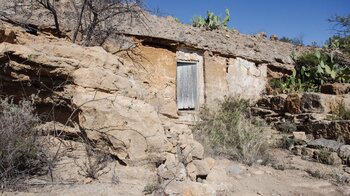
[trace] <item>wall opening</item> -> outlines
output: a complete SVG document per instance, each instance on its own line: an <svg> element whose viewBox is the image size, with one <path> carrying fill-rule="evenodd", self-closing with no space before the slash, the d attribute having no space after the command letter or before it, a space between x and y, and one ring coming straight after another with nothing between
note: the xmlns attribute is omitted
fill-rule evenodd
<svg viewBox="0 0 350 196"><path fill-rule="evenodd" d="M177 62L177 72L176 76L177 80L177 104L178 110L195 110L198 106L198 66L197 62Z"/></svg>

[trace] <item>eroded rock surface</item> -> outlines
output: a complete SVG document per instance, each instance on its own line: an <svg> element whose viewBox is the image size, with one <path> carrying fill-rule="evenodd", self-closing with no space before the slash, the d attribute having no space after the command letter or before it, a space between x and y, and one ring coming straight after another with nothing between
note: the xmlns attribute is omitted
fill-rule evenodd
<svg viewBox="0 0 350 196"><path fill-rule="evenodd" d="M186 125L179 124L174 119L178 115L156 107L158 103L149 98L155 93L148 87L153 81L151 75L138 71L140 67L132 65L129 61L110 53L99 47L83 47L55 37L46 35L35 36L27 33L22 28L14 28L4 23L1 29L10 37L15 33L16 41L8 39L2 41L0 45L0 61L4 66L0 71L2 87L0 95L13 96L17 101L23 98L29 98L33 100L39 114L46 117L42 120L47 121L40 129L42 134L52 134L70 140L82 140L87 141L102 152L108 154L118 160L120 164L129 167L148 167L158 171L163 180L190 180L186 165L195 161L202 161L204 151L202 145L194 140L190 128ZM203 164L194 164L193 170L199 171L191 180L196 181L196 176L209 171L208 167L202 168ZM14 29L10 33L6 33L10 28Z"/></svg>

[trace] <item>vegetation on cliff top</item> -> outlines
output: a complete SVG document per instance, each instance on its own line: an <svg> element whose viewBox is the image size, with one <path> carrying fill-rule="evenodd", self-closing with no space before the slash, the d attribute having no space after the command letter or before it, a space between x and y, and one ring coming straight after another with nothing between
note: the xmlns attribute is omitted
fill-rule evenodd
<svg viewBox="0 0 350 196"><path fill-rule="evenodd" d="M207 12L207 16L208 17L204 18L201 16L196 16L192 18L192 26L197 27L205 28L210 30L219 29L223 29L227 27L227 23L229 22L230 18L230 13L228 9L226 9L225 12L226 15L224 19L222 21L221 18L210 11Z"/></svg>
<svg viewBox="0 0 350 196"><path fill-rule="evenodd" d="M298 57L294 56L294 60L296 64L295 69L293 69L293 73L289 76L278 79L274 79L270 81L270 86L278 93L305 92L319 92L322 84L327 83L332 83L336 82L343 83L350 83L350 67L343 66L338 64L334 59L332 53L330 54L317 50L315 51L307 52Z"/></svg>

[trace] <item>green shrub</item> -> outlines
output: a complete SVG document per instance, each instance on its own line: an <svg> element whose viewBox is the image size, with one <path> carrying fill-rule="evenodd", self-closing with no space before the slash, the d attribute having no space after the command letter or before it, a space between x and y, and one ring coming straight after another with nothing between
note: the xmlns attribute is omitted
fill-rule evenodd
<svg viewBox="0 0 350 196"><path fill-rule="evenodd" d="M294 139L286 135L283 135L282 140L281 146L282 148L290 150L294 145Z"/></svg>
<svg viewBox="0 0 350 196"><path fill-rule="evenodd" d="M304 45L304 43L301 35L300 37L290 38L286 37L282 37L278 40L280 41L293 44L296 45Z"/></svg>
<svg viewBox="0 0 350 196"><path fill-rule="evenodd" d="M182 23L180 19L178 18L174 18L175 22L180 23Z"/></svg>
<svg viewBox="0 0 350 196"><path fill-rule="evenodd" d="M283 133L292 133L296 131L297 131L297 127L296 124L289 120L284 121L286 122L280 122L282 123L275 124L275 126L277 129L279 131Z"/></svg>
<svg viewBox="0 0 350 196"><path fill-rule="evenodd" d="M199 16L196 16L192 18L192 26L197 27L205 27L206 25L206 21L203 17Z"/></svg>
<svg viewBox="0 0 350 196"><path fill-rule="evenodd" d="M37 140L36 130L34 129L39 122L38 116L33 113L34 109L30 101L22 101L17 105L14 104L12 100L6 99L0 99L0 172L0 182L4 187L8 186L15 185L17 180L22 177L30 174L34 174L42 168L43 164L40 157L43 148Z"/></svg>
<svg viewBox="0 0 350 196"><path fill-rule="evenodd" d="M203 18L202 16L196 16L192 18L192 25L195 27L203 27L211 30L218 29L222 29L227 27L227 24L230 19L230 14L228 9L226 9L226 14L225 18L221 21L221 18L210 11L207 12L207 18Z"/></svg>
<svg viewBox="0 0 350 196"><path fill-rule="evenodd" d="M330 55L320 51L316 51L314 52L305 53L295 60L297 65L296 70L297 68L297 78L300 78L302 82L306 82L311 83L316 85L320 85L324 83L332 83L336 82L349 83L350 81L350 67L341 66L333 60L332 52Z"/></svg>
<svg viewBox="0 0 350 196"><path fill-rule="evenodd" d="M308 82L304 82L304 83L298 78L294 75L296 73L292 72L294 73L290 76L278 79L273 79L269 81L269 84L272 89L278 94L279 93L293 93L310 92L317 91L317 86L314 84Z"/></svg>
<svg viewBox="0 0 350 196"><path fill-rule="evenodd" d="M338 34L331 37L330 37L326 44L329 48L334 49L338 49L345 53L346 55L350 56L350 14L346 15L342 16L336 15L329 19L327 20L330 22L334 24L334 29L337 33Z"/></svg>
<svg viewBox="0 0 350 196"><path fill-rule="evenodd" d="M203 144L207 150L209 150L216 155L222 155L232 159L241 161L247 164L253 164L257 159L264 158L265 152L264 154L267 144L266 139L263 132L265 124L262 120L254 119L249 115L249 102L246 100L229 97L225 97L223 101L219 102L219 108L213 111L207 108L201 109L200 116L201 121L198 122L194 128L194 134Z"/></svg>
<svg viewBox="0 0 350 196"><path fill-rule="evenodd" d="M330 37L326 44L328 48L334 49L338 49L345 53L348 56L350 56L350 36L343 36L335 35L337 36Z"/></svg>
<svg viewBox="0 0 350 196"><path fill-rule="evenodd" d="M285 77L280 79L274 79L269 82L270 86L274 89L279 93L302 92L308 91L306 92L320 91L320 86L325 83L335 83L333 82L350 83L350 67L341 66L334 61L332 56L325 53L317 50L318 51L309 52L305 53L297 58L293 57L296 64L295 68L290 76Z"/></svg>
<svg viewBox="0 0 350 196"><path fill-rule="evenodd" d="M331 154L331 152L327 149L321 149L319 152L314 155L315 158L317 162L321 162L320 163L332 165L330 158Z"/></svg>

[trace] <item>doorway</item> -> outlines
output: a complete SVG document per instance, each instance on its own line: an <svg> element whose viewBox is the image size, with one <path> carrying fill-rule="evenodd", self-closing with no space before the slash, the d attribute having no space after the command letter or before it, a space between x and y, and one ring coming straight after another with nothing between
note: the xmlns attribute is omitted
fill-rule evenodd
<svg viewBox="0 0 350 196"><path fill-rule="evenodd" d="M178 110L194 110L197 108L198 104L198 68L197 63L189 62L177 62L177 104Z"/></svg>

